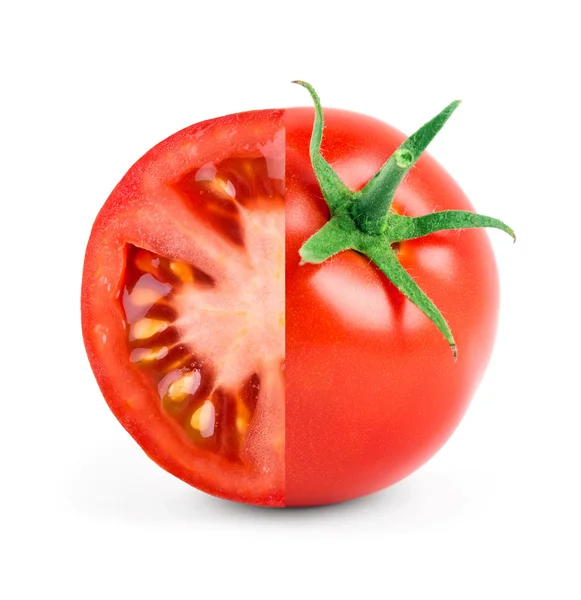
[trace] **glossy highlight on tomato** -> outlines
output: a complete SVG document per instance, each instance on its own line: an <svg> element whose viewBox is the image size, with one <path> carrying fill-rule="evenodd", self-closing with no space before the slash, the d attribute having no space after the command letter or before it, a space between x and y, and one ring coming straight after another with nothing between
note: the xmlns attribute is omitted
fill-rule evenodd
<svg viewBox="0 0 581 600"><path fill-rule="evenodd" d="M321 264L300 264L299 248L330 219L308 152L315 114L311 108L242 112L188 127L155 146L130 169L112 193L96 219L87 248L82 287L82 328L89 360L106 401L123 426L157 464L189 484L222 498L265 506L309 506L344 501L380 490L414 471L437 451L457 426L481 378L492 351L498 310L498 286L495 262L486 233L479 229L439 232L397 244L397 259L441 310L454 333L461 354L455 363L439 330L365 256L353 250L343 251ZM342 110L326 110L322 153L350 190L361 190L406 137L377 119ZM440 210L473 210L455 181L428 155L422 156L397 189L392 210L412 217Z"/></svg>

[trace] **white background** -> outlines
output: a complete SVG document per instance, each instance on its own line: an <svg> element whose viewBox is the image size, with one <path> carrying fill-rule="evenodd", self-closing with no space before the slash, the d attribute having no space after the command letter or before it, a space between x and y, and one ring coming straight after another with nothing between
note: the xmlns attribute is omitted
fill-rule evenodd
<svg viewBox="0 0 581 600"><path fill-rule="evenodd" d="M402 2L224 2L54 2L4 2L0 11L2 339L1 526L0 597L8 599L247 598L531 598L580 599L579 563L580 363L579 302L573 287L579 277L580 165L579 35L574 1ZM458 96L465 101L431 147L432 154L454 175L479 210L503 219L518 231L515 246L500 232L491 232L501 275L502 311L495 355L464 422L444 449L413 476L382 493L344 505L308 510L266 511L216 500L186 486L151 463L113 417L101 397L84 354L79 321L79 292L84 249L95 214L122 175L150 146L190 123L240 110L310 104L306 91L289 83L297 77L314 83L325 104L375 115L409 133Z"/></svg>

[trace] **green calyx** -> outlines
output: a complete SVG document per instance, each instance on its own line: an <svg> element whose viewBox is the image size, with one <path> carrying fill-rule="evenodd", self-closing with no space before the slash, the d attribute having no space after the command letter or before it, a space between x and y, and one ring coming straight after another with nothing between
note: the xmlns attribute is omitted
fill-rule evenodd
<svg viewBox="0 0 581 600"><path fill-rule="evenodd" d="M360 191L351 191L341 180L320 152L323 130L323 113L319 97L311 85L302 81L294 81L309 90L315 106L315 117L310 146L310 156L314 172L330 211L330 220L317 232L304 243L300 250L301 264L309 263L320 264L337 253L347 250L356 251L368 257L400 291L426 314L441 332L450 346L455 360L457 356L457 347L448 324L438 309L401 265L396 255L394 244L428 235L437 231L484 227L492 227L504 231L516 239L512 229L499 220L467 211L453 210L438 212L419 217L409 217L397 214L390 209L396 189L431 141L461 102L455 101L408 138Z"/></svg>

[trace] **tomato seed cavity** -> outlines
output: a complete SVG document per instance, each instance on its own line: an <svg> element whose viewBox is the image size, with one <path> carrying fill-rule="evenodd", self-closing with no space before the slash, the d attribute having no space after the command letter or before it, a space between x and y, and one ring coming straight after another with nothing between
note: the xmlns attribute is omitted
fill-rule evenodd
<svg viewBox="0 0 581 600"><path fill-rule="evenodd" d="M284 361L284 181L268 178L265 158L250 159L227 159L217 166L207 165L186 174L174 187L181 195L189 210L232 246L232 252L245 253L249 267L242 282L217 282L211 275L186 262L162 256L134 245L127 245L121 302L126 318L126 330L131 364L143 371L157 393L162 411L196 447L219 455L234 462L254 462L256 453L246 445L252 438L250 431L261 397L261 371ZM284 396L263 391L269 402L275 401L284 413ZM268 333L273 342L265 348L259 328L274 330L276 334ZM200 330L211 330L211 322L216 324L216 339L201 337ZM284 423L280 423L277 434L277 452L281 452L280 443ZM274 380L283 381L284 373L280 369ZM263 281L268 281L275 289L265 289ZM284 390L284 385L274 383L273 389ZM264 273L274 265L274 272Z"/></svg>

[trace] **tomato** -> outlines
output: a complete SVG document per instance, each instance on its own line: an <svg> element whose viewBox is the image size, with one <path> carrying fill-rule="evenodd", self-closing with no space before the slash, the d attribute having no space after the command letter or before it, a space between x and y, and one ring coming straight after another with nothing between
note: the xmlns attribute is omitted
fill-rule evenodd
<svg viewBox="0 0 581 600"><path fill-rule="evenodd" d="M438 329L365 255L353 250L342 251L321 264L300 264L300 247L329 220L329 210L314 173L309 152L314 112L310 107L240 113L191 126L161 142L137 162L115 188L95 221L87 248L82 285L82 325L87 354L104 397L117 419L156 463L189 484L220 497L264 506L300 506L338 502L377 491L408 475L434 454L456 428L483 374L492 350L498 312L498 284L494 256L483 230L444 231L393 245L400 263L440 309L454 333L461 354L455 363ZM361 190L406 137L373 118L346 111L327 109L322 153L351 190ZM397 189L392 207L396 214L415 216L442 210L472 210L470 203L450 176L429 155L423 155Z"/></svg>
<svg viewBox="0 0 581 600"><path fill-rule="evenodd" d="M496 332L499 298L497 267L487 235L482 229L440 232L400 244L397 258L446 316L460 349L457 362L453 361L439 331L427 317L395 288L368 258L353 251L344 252L319 265L299 265L298 248L330 218L310 165L308 148L313 122L312 109L287 110L285 117L287 149L286 160L287 325L286 330L286 503L293 506L338 502L380 490L410 474L434 454L451 435L463 415L489 361ZM406 137L377 119L350 112L326 109L323 154L350 189L361 189ZM416 216L449 209L474 210L455 181L428 155L423 155L397 190L394 201L395 212Z"/></svg>

